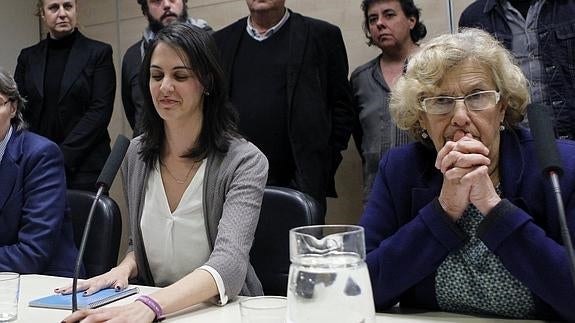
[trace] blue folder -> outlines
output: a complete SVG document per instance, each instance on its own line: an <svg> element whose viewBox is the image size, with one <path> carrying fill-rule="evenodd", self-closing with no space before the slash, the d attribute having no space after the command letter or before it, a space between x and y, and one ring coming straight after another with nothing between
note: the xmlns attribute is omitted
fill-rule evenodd
<svg viewBox="0 0 575 323"><path fill-rule="evenodd" d="M112 288L103 289L89 296L83 296L83 292L77 292L77 303L79 309L90 308L96 308L140 292L137 287L133 287L118 291ZM72 294L65 295L59 294L48 296L30 301L28 306L37 307L61 309L65 309L72 310Z"/></svg>

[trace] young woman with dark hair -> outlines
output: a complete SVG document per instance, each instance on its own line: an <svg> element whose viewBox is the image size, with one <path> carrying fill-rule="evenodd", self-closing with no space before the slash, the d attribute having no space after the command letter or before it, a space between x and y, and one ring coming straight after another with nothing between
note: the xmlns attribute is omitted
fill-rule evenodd
<svg viewBox="0 0 575 323"><path fill-rule="evenodd" d="M122 169L130 222L129 250L124 260L109 272L80 283L78 287L90 294L106 287L125 288L131 278L139 283L164 288L148 296L141 296L137 302L120 307L78 311L64 320L74 322L86 317L98 322L113 318L125 322L149 322L197 303L212 300L222 305L239 294L253 296L262 294L262 287L249 261L249 253L257 224L268 170L267 159L255 146L238 136L235 129L235 118L227 99L227 90L216 57L216 50L211 36L199 28L183 24L173 24L161 30L142 63L141 79L145 102L143 134L133 140L126 156ZM55 291L68 294L71 288L67 287Z"/></svg>

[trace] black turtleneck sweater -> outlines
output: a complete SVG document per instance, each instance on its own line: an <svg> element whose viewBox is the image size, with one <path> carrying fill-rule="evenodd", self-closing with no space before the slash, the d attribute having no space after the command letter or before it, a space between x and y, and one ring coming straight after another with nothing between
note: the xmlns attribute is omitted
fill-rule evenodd
<svg viewBox="0 0 575 323"><path fill-rule="evenodd" d="M60 120L60 115L58 102L59 100L62 80L70 52L78 33L77 28L72 34L60 39L53 39L48 34L48 46L45 69L44 86L44 98L41 117L39 127L36 132L41 135L46 137L58 144L60 144L65 138Z"/></svg>

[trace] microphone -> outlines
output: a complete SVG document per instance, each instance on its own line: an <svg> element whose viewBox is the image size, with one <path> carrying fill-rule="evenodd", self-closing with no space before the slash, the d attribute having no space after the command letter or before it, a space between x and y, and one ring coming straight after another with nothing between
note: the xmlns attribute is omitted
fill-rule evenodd
<svg viewBox="0 0 575 323"><path fill-rule="evenodd" d="M72 287L72 312L74 312L78 309L77 304L77 282L85 248L87 241L95 208L101 195L109 190L122 162L130 143L129 139L122 135L118 135L113 148L96 182L97 192L90 209L86 222L75 266Z"/></svg>
<svg viewBox="0 0 575 323"><path fill-rule="evenodd" d="M550 118L551 112L546 105L529 104L527 107L529 125L534 138L534 146L541 170L544 177L550 180L554 192L557 205L558 215L563 243L566 249L568 257L573 285L575 288L575 254L573 250L571 239L567 224L560 187L559 178L563 173L563 168L561 159L556 145L552 122Z"/></svg>
<svg viewBox="0 0 575 323"><path fill-rule="evenodd" d="M103 187L106 192L108 191L111 186L114 179L120 167L122 162L130 143L129 139L122 135L118 135L117 139L111 152L96 182L96 187Z"/></svg>
<svg viewBox="0 0 575 323"><path fill-rule="evenodd" d="M551 172L557 173L560 177L563 173L563 168L562 164L555 141L555 137L551 120L551 112L546 105L529 104L527 107L529 126L533 135L534 141L534 146L544 178L545 177L549 176Z"/></svg>

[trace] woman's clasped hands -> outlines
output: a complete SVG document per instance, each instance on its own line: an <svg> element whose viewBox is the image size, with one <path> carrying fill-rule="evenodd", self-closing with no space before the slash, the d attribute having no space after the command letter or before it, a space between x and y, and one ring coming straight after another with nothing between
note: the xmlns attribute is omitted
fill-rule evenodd
<svg viewBox="0 0 575 323"><path fill-rule="evenodd" d="M470 133L454 136L454 141L448 141L438 153L436 158L435 167L440 170L444 177L439 200L443 209L454 221L460 218L470 203L474 204L484 216L501 200L497 193L491 176L497 169L489 157L489 149L480 141L475 139Z"/></svg>

